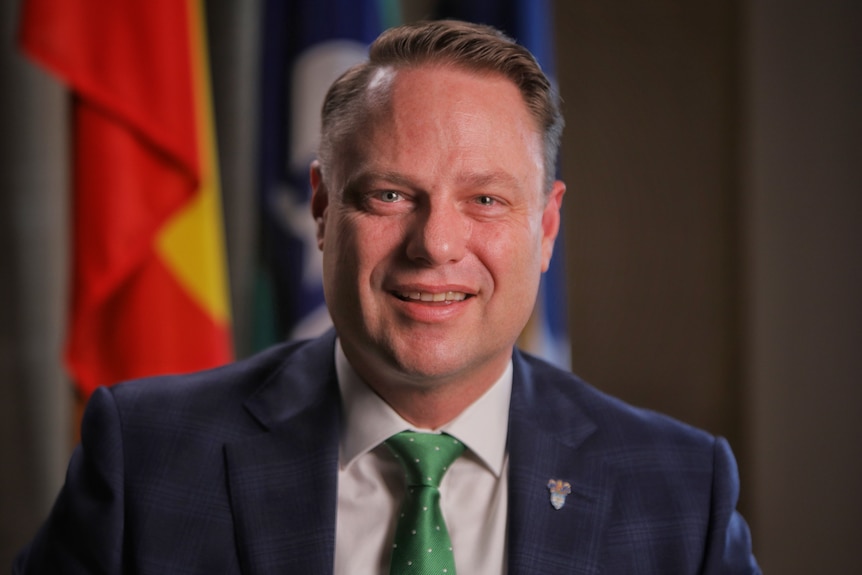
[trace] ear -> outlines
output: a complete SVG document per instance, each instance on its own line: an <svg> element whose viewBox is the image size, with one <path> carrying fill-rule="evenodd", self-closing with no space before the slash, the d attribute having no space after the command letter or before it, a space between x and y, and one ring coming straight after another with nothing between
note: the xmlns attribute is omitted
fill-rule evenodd
<svg viewBox="0 0 862 575"><path fill-rule="evenodd" d="M554 243L557 237L560 225L562 200L566 190L565 184L561 181L557 180L553 184L547 199L542 216L542 271L545 272L549 267L553 251Z"/></svg>
<svg viewBox="0 0 862 575"><path fill-rule="evenodd" d="M311 209L316 225L316 232L318 248L322 250L324 241L325 231L326 212L328 207L328 191L324 184L319 161L315 160L311 163L310 170L310 182L312 190L311 203Z"/></svg>

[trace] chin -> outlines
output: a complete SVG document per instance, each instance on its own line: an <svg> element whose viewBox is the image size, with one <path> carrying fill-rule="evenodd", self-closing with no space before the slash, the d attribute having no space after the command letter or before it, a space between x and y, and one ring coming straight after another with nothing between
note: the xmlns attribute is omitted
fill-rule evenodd
<svg viewBox="0 0 862 575"><path fill-rule="evenodd" d="M480 351L449 341L436 346L414 345L401 353L395 352L392 356L392 365L402 377L420 383L424 382L430 384L456 379L464 379L470 376L470 372L492 364L494 354ZM488 357L484 361L478 358L484 355Z"/></svg>

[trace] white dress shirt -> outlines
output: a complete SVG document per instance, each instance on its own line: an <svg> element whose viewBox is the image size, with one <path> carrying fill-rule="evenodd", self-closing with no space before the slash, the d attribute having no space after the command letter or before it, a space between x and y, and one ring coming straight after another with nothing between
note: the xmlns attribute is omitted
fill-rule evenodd
<svg viewBox="0 0 862 575"><path fill-rule="evenodd" d="M505 573L508 475L508 457L506 445L512 378L511 361L500 379L480 398L453 420L437 430L418 429L407 422L360 379L347 360L338 341L336 348L336 369L341 392L344 423L340 444L335 561L334 575L388 575L391 548L399 509L405 488L403 470L382 442L396 433L406 430L445 432L459 439L468 449L453 463L441 482L441 508L452 540L457 573L472 575L499 575Z"/></svg>

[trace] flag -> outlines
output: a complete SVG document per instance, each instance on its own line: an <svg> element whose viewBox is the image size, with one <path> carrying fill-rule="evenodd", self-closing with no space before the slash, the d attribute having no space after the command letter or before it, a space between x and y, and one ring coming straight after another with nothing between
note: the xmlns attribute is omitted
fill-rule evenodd
<svg viewBox="0 0 862 575"><path fill-rule="evenodd" d="M500 29L530 51L536 58L546 75L555 83L555 66L553 38L552 0L437 0L435 7L435 18L453 18L490 25ZM519 339L519 346L565 369L569 369L571 364L570 341L567 328L567 311L565 291L565 272L561 223L561 230L549 269L542 277L535 309L529 322Z"/></svg>
<svg viewBox="0 0 862 575"><path fill-rule="evenodd" d="M260 268L256 284L254 334L251 349L260 349L278 341L318 335L331 324L322 291L322 265L310 208L309 165L316 156L319 141L321 105L328 87L343 71L367 58L367 47L383 29L399 20L397 3L387 0L267 0L264 10L260 132L259 200L260 210Z"/></svg>
<svg viewBox="0 0 862 575"><path fill-rule="evenodd" d="M21 47L68 86L73 96L73 248L72 292L65 358L72 377L84 398L98 386L147 375L193 371L226 363L232 358L226 265L203 14L200 0L27 0L22 7Z"/></svg>

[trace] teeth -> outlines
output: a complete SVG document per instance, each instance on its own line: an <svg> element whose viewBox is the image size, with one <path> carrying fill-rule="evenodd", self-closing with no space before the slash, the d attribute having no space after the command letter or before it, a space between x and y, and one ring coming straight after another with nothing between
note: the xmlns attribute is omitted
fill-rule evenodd
<svg viewBox="0 0 862 575"><path fill-rule="evenodd" d="M466 298L466 294L462 292L447 291L449 292L430 293L428 292L401 292L400 296L405 299L426 302L462 301Z"/></svg>

